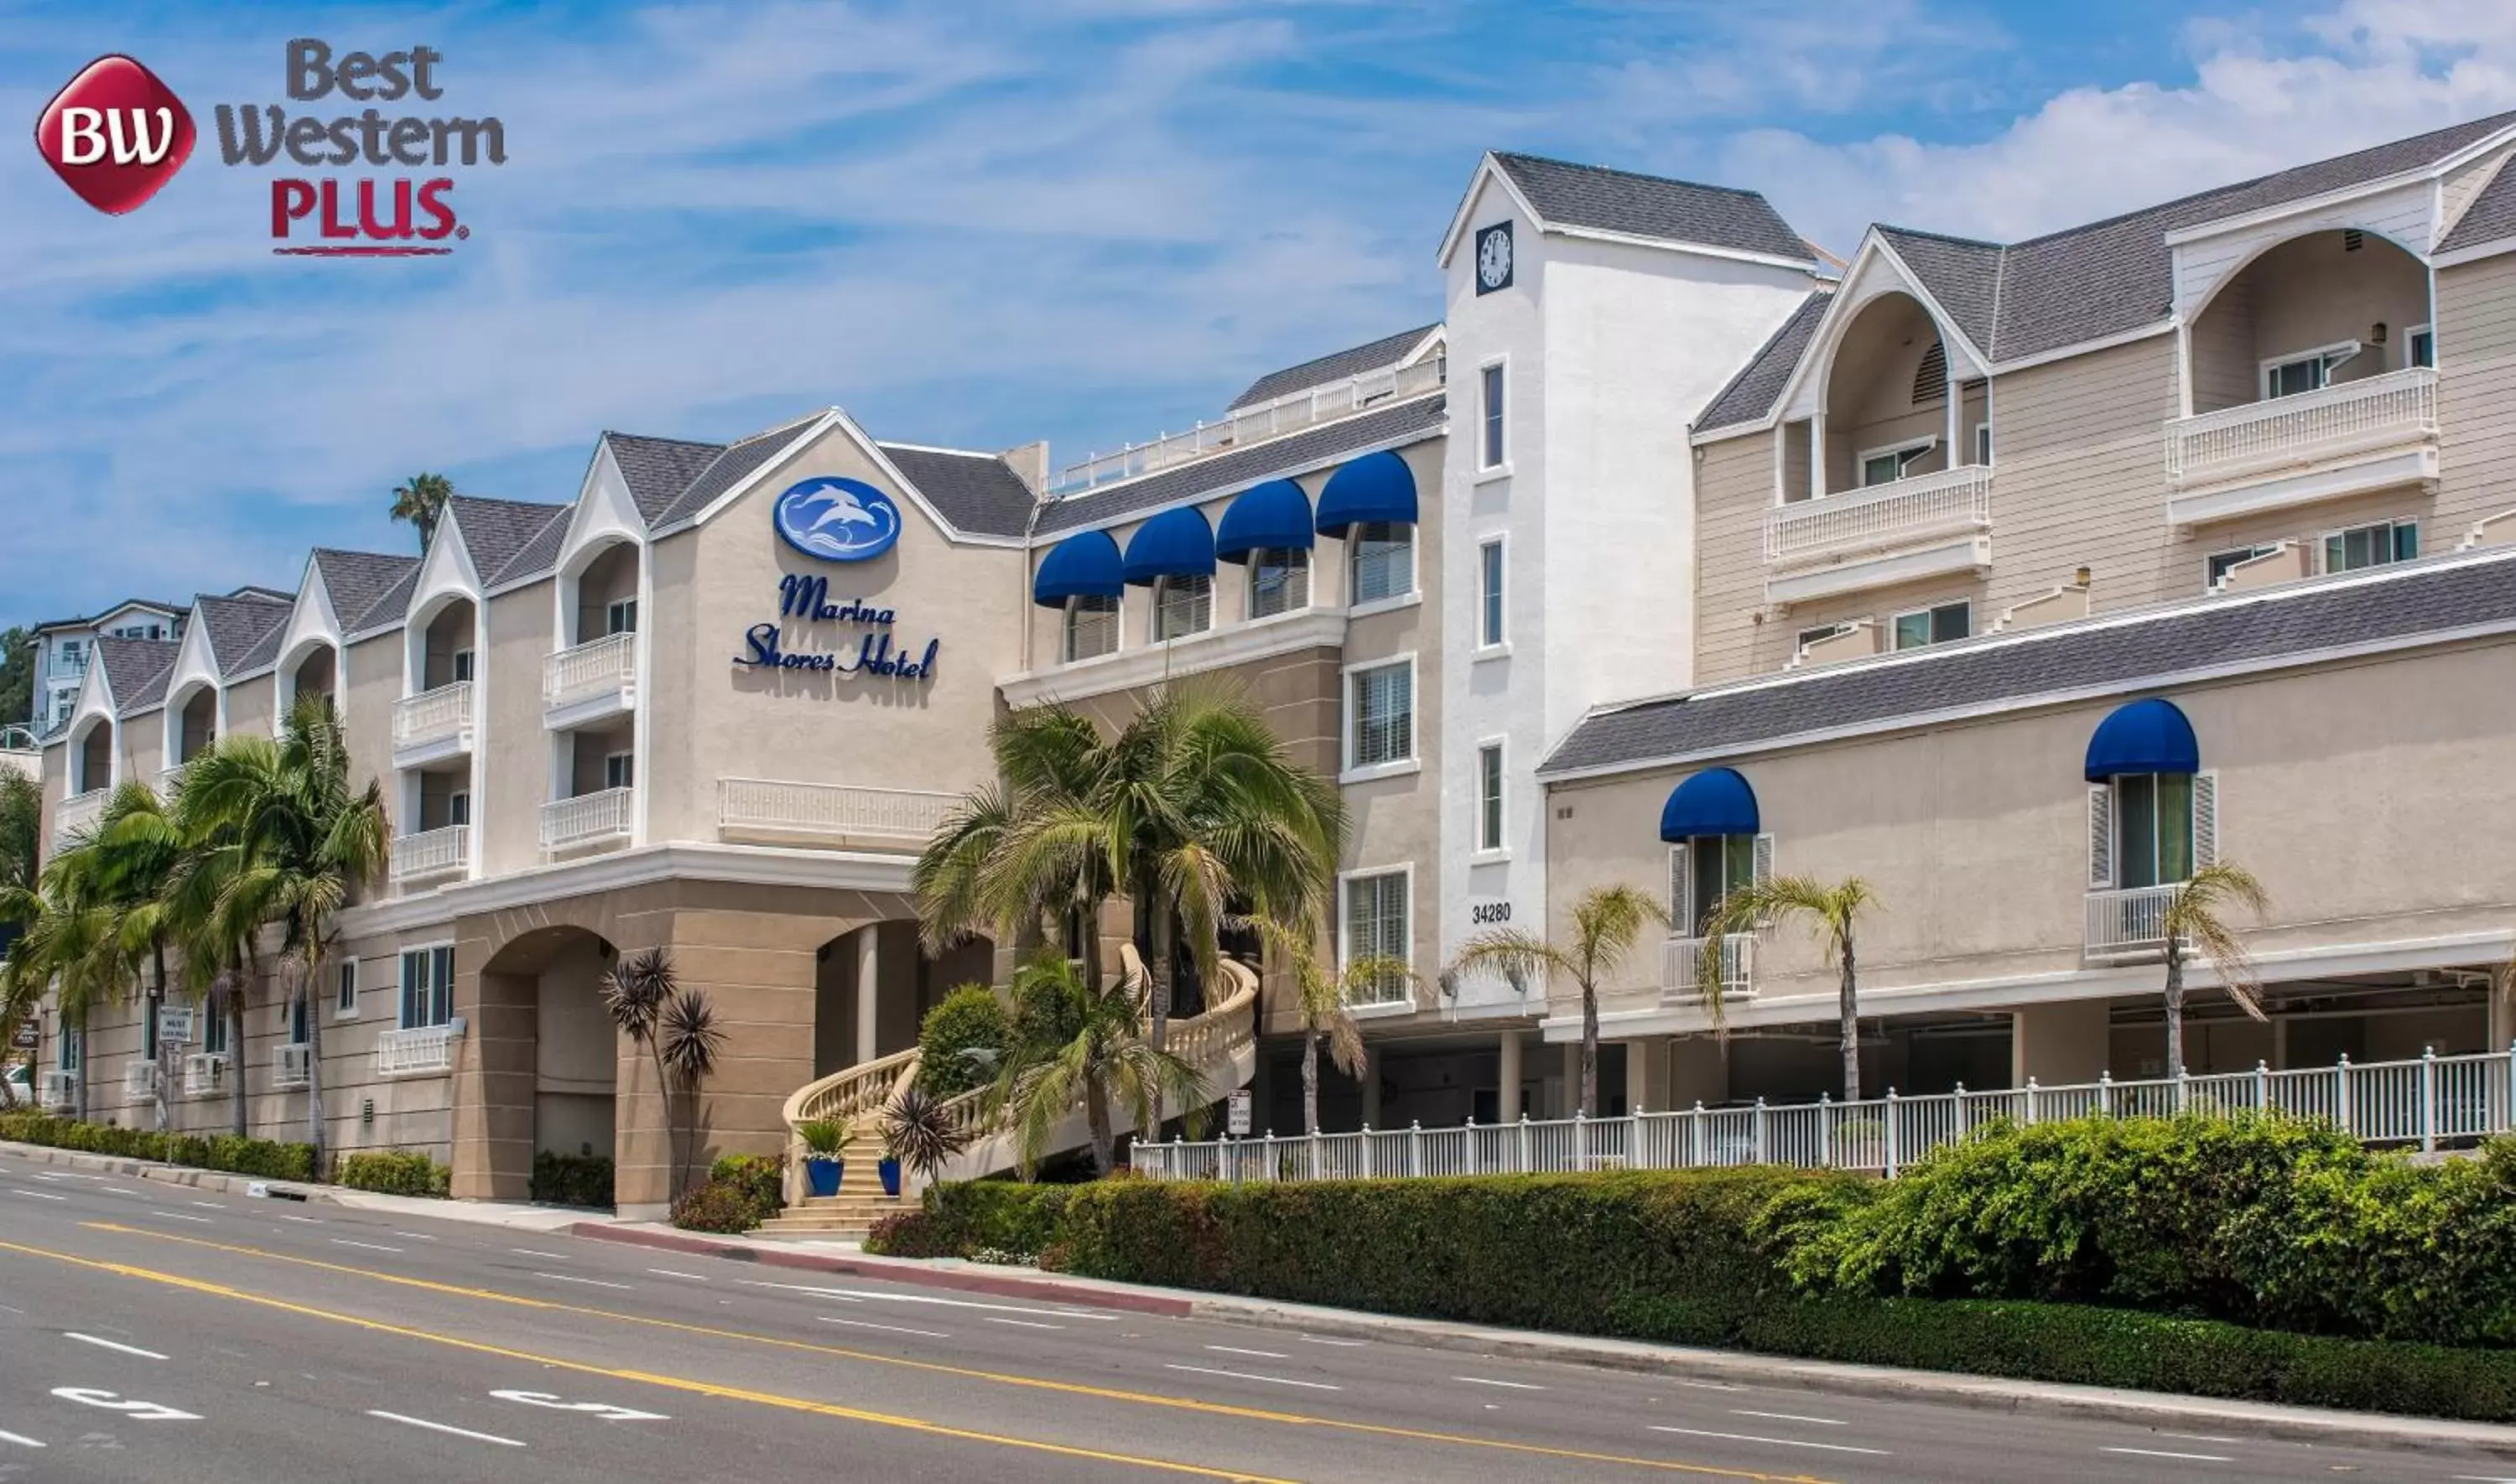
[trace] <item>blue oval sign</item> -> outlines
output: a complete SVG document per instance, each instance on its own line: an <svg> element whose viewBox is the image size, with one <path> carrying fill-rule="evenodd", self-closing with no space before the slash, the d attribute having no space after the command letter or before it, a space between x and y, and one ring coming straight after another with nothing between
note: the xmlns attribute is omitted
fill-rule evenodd
<svg viewBox="0 0 2516 1484"><path fill-rule="evenodd" d="M896 544L902 524L899 509L891 497L861 480L822 475L790 485L776 500L773 519L779 536L796 550L818 558L834 561L862 561L879 556Z"/></svg>

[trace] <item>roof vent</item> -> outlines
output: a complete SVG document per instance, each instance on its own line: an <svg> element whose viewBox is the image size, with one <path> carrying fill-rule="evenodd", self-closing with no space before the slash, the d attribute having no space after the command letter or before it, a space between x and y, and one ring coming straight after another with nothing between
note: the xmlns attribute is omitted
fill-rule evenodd
<svg viewBox="0 0 2516 1484"><path fill-rule="evenodd" d="M2357 228L2347 228L2342 233L2343 244L2345 252L2357 252L2363 248L2365 239L2364 230Z"/></svg>
<svg viewBox="0 0 2516 1484"><path fill-rule="evenodd" d="M1935 343L1922 358L1915 372L1911 388L1911 401L1916 405L1943 400L1947 394L1948 363L1945 340Z"/></svg>

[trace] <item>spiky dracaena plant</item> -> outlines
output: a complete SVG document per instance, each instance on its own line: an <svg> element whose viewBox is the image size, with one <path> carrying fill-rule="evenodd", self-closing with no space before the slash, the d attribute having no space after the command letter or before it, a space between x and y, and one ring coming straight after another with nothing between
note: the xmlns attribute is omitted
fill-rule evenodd
<svg viewBox="0 0 2516 1484"><path fill-rule="evenodd" d="M712 1076L726 1038L707 995L697 988L687 988L672 995L663 1006L655 1035L660 1057L683 1097L686 1114L686 1135L683 1143L682 1165L674 1195L689 1187L690 1166L694 1162L701 1096L707 1079Z"/></svg>
<svg viewBox="0 0 2516 1484"><path fill-rule="evenodd" d="M657 947L621 955L600 980L599 997L616 1030L647 1055L656 1072L659 1103L666 1133L668 1168L678 1168L674 1158L670 1087L657 1031L665 1009L678 991L677 974L667 951Z"/></svg>

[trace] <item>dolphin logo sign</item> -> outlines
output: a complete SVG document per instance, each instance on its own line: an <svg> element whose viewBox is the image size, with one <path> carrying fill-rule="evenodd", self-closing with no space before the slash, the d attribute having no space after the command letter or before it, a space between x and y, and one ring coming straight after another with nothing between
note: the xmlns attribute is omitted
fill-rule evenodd
<svg viewBox="0 0 2516 1484"><path fill-rule="evenodd" d="M776 531L787 544L806 555L831 561L862 561L879 556L895 545L901 530L901 513L891 497L861 480L822 475L798 482L778 495L772 514Z"/></svg>

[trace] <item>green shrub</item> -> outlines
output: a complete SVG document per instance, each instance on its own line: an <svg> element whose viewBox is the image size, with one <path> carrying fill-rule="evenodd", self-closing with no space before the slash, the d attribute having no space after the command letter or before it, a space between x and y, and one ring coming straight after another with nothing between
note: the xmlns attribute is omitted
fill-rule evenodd
<svg viewBox="0 0 2516 1484"><path fill-rule="evenodd" d="M711 1179L685 1194L673 1204L670 1216L673 1225L682 1229L722 1234L738 1234L754 1228L762 1218L759 1207L737 1183Z"/></svg>
<svg viewBox="0 0 2516 1484"><path fill-rule="evenodd" d="M528 1197L533 1201L569 1206L604 1209L614 1206L614 1165L608 1157L590 1155L566 1156L544 1150L535 1153Z"/></svg>
<svg viewBox="0 0 2516 1484"><path fill-rule="evenodd" d="M776 1216L784 1208L783 1183L784 1163L782 1157L759 1155L729 1155L719 1157L711 1166L709 1182L733 1187L756 1212L755 1225Z"/></svg>
<svg viewBox="0 0 2516 1484"><path fill-rule="evenodd" d="M421 1151L385 1150L344 1153L336 1161L335 1181L346 1187L395 1195L442 1198L450 1193L451 1171Z"/></svg>
<svg viewBox="0 0 2516 1484"><path fill-rule="evenodd" d="M872 1255L907 1258L939 1258L964 1256L955 1245L946 1240L944 1225L926 1211L902 1211L877 1217L862 1242L863 1251Z"/></svg>
<svg viewBox="0 0 2516 1484"><path fill-rule="evenodd" d="M1027 1256L1040 1254L1059 1240L1066 1203L1076 1186L1029 1184L998 1179L933 1184L923 1195L924 1211L934 1221L938 1240L947 1251L935 1255L970 1257L983 1249Z"/></svg>
<svg viewBox="0 0 2516 1484"><path fill-rule="evenodd" d="M985 985L973 983L954 988L927 1013L921 1027L918 1086L940 1097L948 1097L992 1082L997 1062L1013 1044L1013 1023L995 993ZM993 1053L985 1057L963 1054L974 1051Z"/></svg>
<svg viewBox="0 0 2516 1484"><path fill-rule="evenodd" d="M243 1175L259 1178L309 1181L314 1178L312 1145L217 1134L159 1134L29 1112L0 1113L0 1139Z"/></svg>

